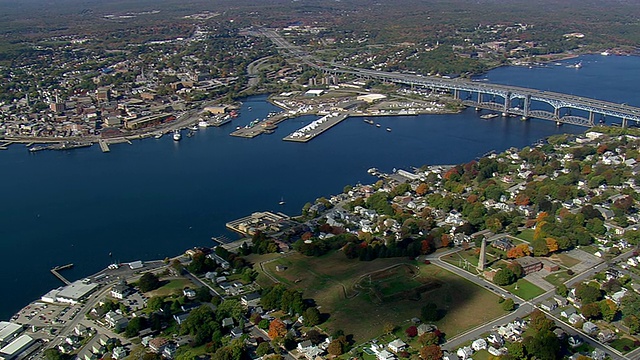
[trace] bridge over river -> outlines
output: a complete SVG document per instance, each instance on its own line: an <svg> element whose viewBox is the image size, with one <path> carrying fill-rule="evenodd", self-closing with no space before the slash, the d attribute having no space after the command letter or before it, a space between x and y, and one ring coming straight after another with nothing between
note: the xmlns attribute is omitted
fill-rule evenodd
<svg viewBox="0 0 640 360"><path fill-rule="evenodd" d="M534 118L554 121L559 125L564 123L582 126L591 127L612 117L619 120L621 126L637 125L640 121L640 108L622 104L573 95L520 87L478 82L460 78L452 79L414 74L409 74L362 69L332 64L331 66L322 65L299 47L288 42L273 30L269 29L259 29L258 33L269 38L277 47L300 59L307 65L329 74L350 74L361 78L372 79L441 91L449 92L467 106L500 112L503 116L516 115L523 119Z"/></svg>

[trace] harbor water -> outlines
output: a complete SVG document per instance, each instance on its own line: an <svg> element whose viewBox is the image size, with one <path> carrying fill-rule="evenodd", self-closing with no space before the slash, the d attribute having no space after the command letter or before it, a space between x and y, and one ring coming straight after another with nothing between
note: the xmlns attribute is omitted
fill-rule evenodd
<svg viewBox="0 0 640 360"><path fill-rule="evenodd" d="M364 123L362 118L349 118L308 143L284 142L282 138L319 117L307 116L284 121L274 133L248 139L228 136L234 130L279 109L266 102L266 96L256 96L244 100L240 116L222 127L202 129L178 142L168 135L113 146L105 155L98 146L67 151L44 151L30 154L23 145L11 145L8 150L0 152L0 165L4 170L0 182L0 253L5 254L0 266L1 297L0 319L7 319L23 306L62 283L48 271L55 266L74 263L74 267L61 273L72 281L89 275L113 263L162 258L176 255L193 246L212 246L211 236L235 237L224 229L226 222L263 210L280 211L292 215L299 214L304 203L341 192L345 185L376 181L365 171L372 166L384 171L428 164L451 164L467 162L489 151L529 145L544 137L562 132L579 133L587 129L568 125L558 128L553 122L533 119L523 122L516 118L483 120L472 108L455 115L430 115L375 118L380 128ZM546 89L638 105L633 89L640 76L640 59L635 57L585 56L582 69L567 68L575 59L541 68L507 67L494 70L482 77L494 82Z"/></svg>

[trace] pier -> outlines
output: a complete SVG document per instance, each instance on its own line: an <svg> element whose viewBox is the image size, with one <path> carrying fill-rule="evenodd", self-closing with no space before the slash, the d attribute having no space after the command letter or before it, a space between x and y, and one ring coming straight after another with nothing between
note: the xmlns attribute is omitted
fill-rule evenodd
<svg viewBox="0 0 640 360"><path fill-rule="evenodd" d="M72 283L71 282L62 276L59 272L61 270L67 269L73 267L73 263L61 266L57 266L53 268L50 270L52 274L62 281L65 285L69 285Z"/></svg>
<svg viewBox="0 0 640 360"><path fill-rule="evenodd" d="M102 139L100 139L99 142L100 147L103 153L110 152L110 149L107 143Z"/></svg>
<svg viewBox="0 0 640 360"><path fill-rule="evenodd" d="M323 117L300 129L283 138L284 141L302 142L304 143L309 141L346 119L349 115L346 113L333 113Z"/></svg>
<svg viewBox="0 0 640 360"><path fill-rule="evenodd" d="M230 134L232 136L248 138L253 138L260 135L264 133L269 133L273 131L277 126L281 122L289 118L290 114L283 112L267 118L258 121L245 127L239 129L235 131Z"/></svg>
<svg viewBox="0 0 640 360"><path fill-rule="evenodd" d="M8 146L12 144L14 142L10 141L8 142L7 142L0 144L0 150L7 150Z"/></svg>

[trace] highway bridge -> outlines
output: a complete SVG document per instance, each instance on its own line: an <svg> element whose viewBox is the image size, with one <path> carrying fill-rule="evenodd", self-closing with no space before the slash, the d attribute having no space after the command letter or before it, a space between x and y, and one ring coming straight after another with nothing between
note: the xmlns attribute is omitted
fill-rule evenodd
<svg viewBox="0 0 640 360"><path fill-rule="evenodd" d="M332 75L348 74L367 79L372 79L441 91L449 92L467 106L500 112L504 116L517 115L523 119L534 118L554 121L559 125L564 123L582 126L591 127L606 120L611 124L611 118L616 119L621 126L637 125L640 121L640 108L622 104L555 92L520 87L478 82L460 78L450 79L439 77L379 71L335 65L323 65L299 47L288 42L273 29L258 29L259 34L267 37L279 48L290 55L299 59L309 66Z"/></svg>

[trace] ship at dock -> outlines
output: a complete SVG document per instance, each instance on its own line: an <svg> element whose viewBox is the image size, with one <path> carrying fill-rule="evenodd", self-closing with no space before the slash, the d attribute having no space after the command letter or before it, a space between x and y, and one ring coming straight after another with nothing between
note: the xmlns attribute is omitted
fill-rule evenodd
<svg viewBox="0 0 640 360"><path fill-rule="evenodd" d="M180 141L182 137L181 132L180 134L180 130L175 130L173 134L173 140L176 141Z"/></svg>

